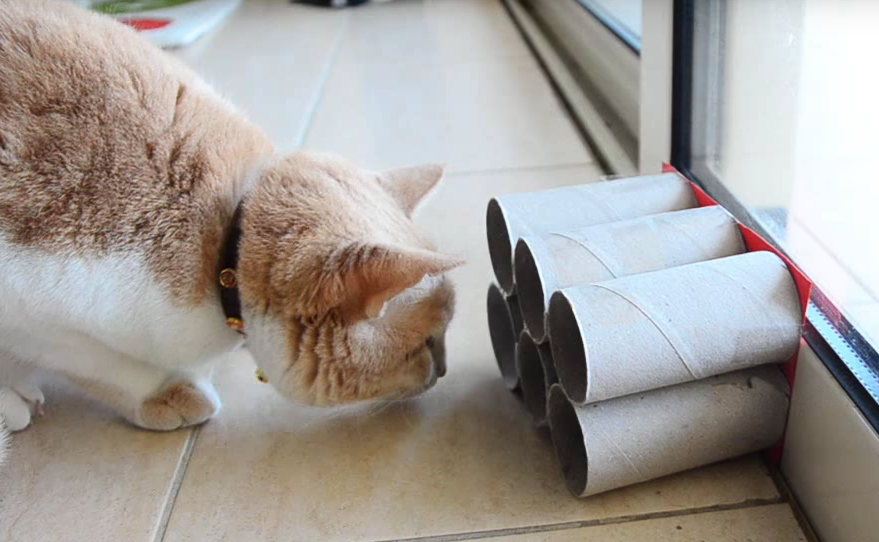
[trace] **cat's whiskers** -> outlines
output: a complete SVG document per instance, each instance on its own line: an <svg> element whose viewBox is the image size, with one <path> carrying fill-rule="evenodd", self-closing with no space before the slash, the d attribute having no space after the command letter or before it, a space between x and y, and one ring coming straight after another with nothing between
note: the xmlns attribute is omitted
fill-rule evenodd
<svg viewBox="0 0 879 542"><path fill-rule="evenodd" d="M367 412L366 418L374 418L390 409L394 404L396 400L386 400L384 401L378 402L371 404Z"/></svg>

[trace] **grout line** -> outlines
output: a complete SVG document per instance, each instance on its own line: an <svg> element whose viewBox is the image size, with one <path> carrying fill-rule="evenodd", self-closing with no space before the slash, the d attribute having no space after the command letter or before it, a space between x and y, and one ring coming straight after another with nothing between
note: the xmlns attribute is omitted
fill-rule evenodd
<svg viewBox="0 0 879 542"><path fill-rule="evenodd" d="M779 467L766 461L768 473L781 497L788 502L795 519L809 542L817 542L820 540L811 524L807 516L792 492Z"/></svg>
<svg viewBox="0 0 879 542"><path fill-rule="evenodd" d="M317 87L307 110L304 121L301 128L294 141L294 148L298 148L303 145L312 125L315 115L323 97L325 89L332 73L332 71L341 48L343 40L351 20L351 12L344 13L345 19L340 28L332 46Z"/></svg>
<svg viewBox="0 0 879 542"><path fill-rule="evenodd" d="M162 511L153 534L150 538L151 542L161 542L164 538L177 497L194 448L195 443L200 432L201 426L197 426L191 430L184 445L169 488L162 507Z"/></svg>
<svg viewBox="0 0 879 542"><path fill-rule="evenodd" d="M418 537L386 540L380 542L450 542L494 538L504 536L527 534L542 532L557 531L616 524L631 523L649 520L699 515L708 513L729 511L783 504L787 502L783 496L770 498L750 499L736 503L715 505L686 509L648 513L590 520L568 522L513 528L499 529L443 535Z"/></svg>

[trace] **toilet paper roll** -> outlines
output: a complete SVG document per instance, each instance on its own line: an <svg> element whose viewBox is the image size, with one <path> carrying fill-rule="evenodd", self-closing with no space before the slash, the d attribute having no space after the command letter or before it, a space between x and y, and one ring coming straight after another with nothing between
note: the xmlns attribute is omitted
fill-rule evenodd
<svg viewBox="0 0 879 542"><path fill-rule="evenodd" d="M538 344L529 336L527 332L522 332L520 336L515 355L517 375L518 375L524 402L536 425L540 427L546 425L546 408L547 392L551 385L557 382L554 366L553 368L550 348L548 343Z"/></svg>
<svg viewBox="0 0 879 542"><path fill-rule="evenodd" d="M638 483L767 448L779 440L784 432L789 400L789 388L778 366L769 365L713 377L697 381L587 405L577 405L571 402L558 384L551 387L548 405L548 414L552 440L567 486L575 495L583 497Z"/></svg>
<svg viewBox="0 0 879 542"><path fill-rule="evenodd" d="M531 193L514 194L491 199L488 205L486 221L490 258L500 287L508 294L514 292L513 249L519 237L566 230L664 212L696 207L696 201L688 182L674 172L660 175L628 178Z"/></svg>
<svg viewBox="0 0 879 542"><path fill-rule="evenodd" d="M561 290L552 295L548 315L550 340L560 383L570 398L577 403L589 403L703 378L761 364L786 361L796 352L801 332L801 311L796 288L787 268L779 257L769 252L753 252L745 254Z"/></svg>
<svg viewBox="0 0 879 542"><path fill-rule="evenodd" d="M515 354L517 339L523 328L521 316L515 296L504 296L503 292L495 284L489 286L487 297L487 309L489 330L493 351L505 385L509 390L516 391L519 387L519 381L516 371Z"/></svg>
<svg viewBox="0 0 879 542"><path fill-rule="evenodd" d="M558 382L558 379L550 343L545 341L538 345L538 351L540 358L542 367L544 371L544 376L547 390L552 385Z"/></svg>
<svg viewBox="0 0 879 542"><path fill-rule="evenodd" d="M518 240L514 257L514 273L517 293L526 329L536 341L541 342L546 338L546 310L551 294L559 289L601 281L744 253L746 250L736 221L719 205L665 213L565 232L555 232L533 237L527 236Z"/></svg>

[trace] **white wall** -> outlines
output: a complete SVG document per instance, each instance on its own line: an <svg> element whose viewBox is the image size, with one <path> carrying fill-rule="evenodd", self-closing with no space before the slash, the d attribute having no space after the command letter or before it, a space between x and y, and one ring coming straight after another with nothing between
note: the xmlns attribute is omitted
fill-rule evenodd
<svg viewBox="0 0 879 542"><path fill-rule="evenodd" d="M642 174L658 173L661 169L661 163L669 161L671 145L672 77L672 56L673 0L645 0L643 4L640 70L639 156L639 169Z"/></svg>
<svg viewBox="0 0 879 542"><path fill-rule="evenodd" d="M805 349L799 360L781 470L820 538L827 542L875 542L879 537L879 438L857 408L843 392L834 378L810 349Z"/></svg>

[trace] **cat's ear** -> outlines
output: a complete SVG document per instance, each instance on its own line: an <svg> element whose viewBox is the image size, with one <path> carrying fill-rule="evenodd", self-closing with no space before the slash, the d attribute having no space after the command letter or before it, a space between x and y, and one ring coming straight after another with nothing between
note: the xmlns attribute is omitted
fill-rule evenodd
<svg viewBox="0 0 879 542"><path fill-rule="evenodd" d="M341 307L343 315L356 319L365 318L374 318L380 315L385 303L398 294L420 282L424 277L442 274L462 264L461 260L431 251L418 249L412 249L383 245L355 244L344 248L338 255L335 283L337 287L331 294L338 297L329 304Z"/></svg>
<svg viewBox="0 0 879 542"><path fill-rule="evenodd" d="M380 175L381 182L385 188L395 199L407 215L411 215L423 199L436 185L442 179L444 172L443 165L431 164L393 169Z"/></svg>

